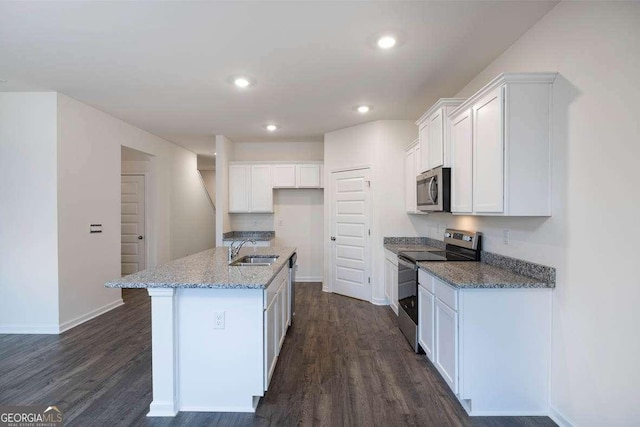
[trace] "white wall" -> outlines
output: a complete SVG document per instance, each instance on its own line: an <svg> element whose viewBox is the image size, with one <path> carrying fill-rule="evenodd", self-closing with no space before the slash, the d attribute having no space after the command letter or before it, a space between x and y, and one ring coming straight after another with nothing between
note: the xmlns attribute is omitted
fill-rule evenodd
<svg viewBox="0 0 640 427"><path fill-rule="evenodd" d="M216 184L215 201L216 211L215 226L216 246L223 246L223 234L231 230L231 224L228 209L228 187L229 183L228 178L228 163L233 153L233 142L222 135L216 135Z"/></svg>
<svg viewBox="0 0 640 427"><path fill-rule="evenodd" d="M56 167L56 93L0 93L0 333L58 333L58 259Z"/></svg>
<svg viewBox="0 0 640 427"><path fill-rule="evenodd" d="M416 231L412 227L410 220L404 211L404 148L417 138L417 128L413 121L399 120L384 120L351 127L325 134L325 193L324 197L325 211L325 230L331 230L330 221L330 193L331 173L338 169L370 166L372 171L372 198L373 212L371 220L372 276L371 301L377 304L387 303L384 294L384 262L383 237L390 235L415 235ZM324 239L325 277L324 290L331 291L329 280L330 275L329 266L331 245L327 232Z"/></svg>
<svg viewBox="0 0 640 427"><path fill-rule="evenodd" d="M466 98L501 72L557 71L561 73L554 87L553 170L553 216L549 218L458 218L447 215L431 215L412 219L420 235L432 233L438 223L484 231L487 250L554 266L557 270L557 286L554 292L551 392L552 411L576 425L591 426L637 425L640 414L637 396L640 389L640 342L638 338L640 286L637 264L640 254L637 238L640 234L640 222L636 219L640 208L638 162L640 158L640 107L638 103L640 96L640 2L562 2L455 96ZM511 243L507 246L502 244L502 229L511 229Z"/></svg>
<svg viewBox="0 0 640 427"><path fill-rule="evenodd" d="M323 142L314 141L308 142L235 142L233 145L233 161L316 161L323 160Z"/></svg>
<svg viewBox="0 0 640 427"><path fill-rule="evenodd" d="M150 155L150 181L147 189L152 205L147 207L148 243L152 248L155 259L150 259L150 266L213 247L213 213L196 168L196 154L189 151L61 94L58 94L58 210L60 323L63 329L119 302L120 294L118 290L103 288L106 281L120 276L120 198L121 144ZM95 222L103 224L103 234L89 234L88 225Z"/></svg>

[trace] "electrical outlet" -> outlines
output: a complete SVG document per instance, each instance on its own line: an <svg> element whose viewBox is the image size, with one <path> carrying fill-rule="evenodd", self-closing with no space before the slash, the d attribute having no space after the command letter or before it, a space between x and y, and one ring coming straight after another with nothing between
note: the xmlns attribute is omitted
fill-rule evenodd
<svg viewBox="0 0 640 427"><path fill-rule="evenodd" d="M505 245L509 245L510 235L510 230L506 229L504 230L503 231L503 244Z"/></svg>
<svg viewBox="0 0 640 427"><path fill-rule="evenodd" d="M214 329L224 329L225 327L225 312L223 311L221 312L214 312Z"/></svg>

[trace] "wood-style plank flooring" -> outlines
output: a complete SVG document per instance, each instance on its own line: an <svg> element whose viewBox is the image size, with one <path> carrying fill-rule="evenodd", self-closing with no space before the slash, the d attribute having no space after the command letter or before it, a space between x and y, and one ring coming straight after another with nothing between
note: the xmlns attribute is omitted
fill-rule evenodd
<svg viewBox="0 0 640 427"><path fill-rule="evenodd" d="M0 335L0 405L56 404L63 411L66 426L289 426L294 425L329 426L555 426L548 417L468 417L430 363L421 355L414 354L396 326L396 318L390 309L334 294L322 293L320 284L298 283L296 287L296 316L283 347L270 387L255 414L229 413L181 413L174 418L146 418L151 398L150 300L145 290L124 290L125 305L58 336L44 335Z"/></svg>

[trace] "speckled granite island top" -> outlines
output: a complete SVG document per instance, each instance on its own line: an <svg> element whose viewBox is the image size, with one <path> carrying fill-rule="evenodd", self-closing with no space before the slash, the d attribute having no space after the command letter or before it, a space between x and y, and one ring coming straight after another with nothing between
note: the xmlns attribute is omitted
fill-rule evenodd
<svg viewBox="0 0 640 427"><path fill-rule="evenodd" d="M106 283L105 286L111 288L195 288L218 289L265 289L287 262L296 249L291 247L266 247L244 248L240 251L240 256L257 254L266 255L278 255L278 259L271 266L238 266L232 267L228 265L228 247L218 247L175 260L154 268L147 269Z"/></svg>
<svg viewBox="0 0 640 427"><path fill-rule="evenodd" d="M549 283L530 277L518 274L512 272L489 264L477 262L419 262L418 267L432 274L443 281L457 288L466 289L489 288L552 288L556 286L552 283Z"/></svg>
<svg viewBox="0 0 640 427"><path fill-rule="evenodd" d="M426 245L414 244L385 244L384 248L396 254L400 252L415 251L440 251L444 249Z"/></svg>

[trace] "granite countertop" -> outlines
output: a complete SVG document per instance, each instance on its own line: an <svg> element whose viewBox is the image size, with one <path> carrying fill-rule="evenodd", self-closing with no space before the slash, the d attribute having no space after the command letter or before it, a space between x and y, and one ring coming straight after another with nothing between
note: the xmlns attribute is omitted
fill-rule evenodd
<svg viewBox="0 0 640 427"><path fill-rule="evenodd" d="M242 248L240 256L257 254L266 255L279 255L278 259L271 266L228 266L228 247L217 247L169 262L163 265L107 282L105 286L109 288L195 288L218 289L265 289L288 261L297 248L290 247L264 247Z"/></svg>
<svg viewBox="0 0 640 427"><path fill-rule="evenodd" d="M232 241L246 239L251 239L257 241L270 241L275 239L275 231L232 231L223 234L223 241Z"/></svg>
<svg viewBox="0 0 640 427"><path fill-rule="evenodd" d="M508 270L484 263L478 262L419 262L418 267L432 274L443 281L457 288L463 289L494 288L554 288L556 284L512 272Z"/></svg>
<svg viewBox="0 0 640 427"><path fill-rule="evenodd" d="M386 243L388 244L384 244L384 248L396 254L403 251L441 251L442 249L431 246L418 244L392 244Z"/></svg>

